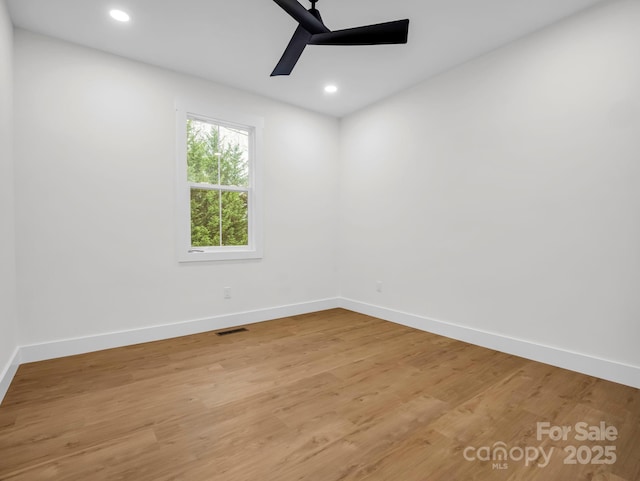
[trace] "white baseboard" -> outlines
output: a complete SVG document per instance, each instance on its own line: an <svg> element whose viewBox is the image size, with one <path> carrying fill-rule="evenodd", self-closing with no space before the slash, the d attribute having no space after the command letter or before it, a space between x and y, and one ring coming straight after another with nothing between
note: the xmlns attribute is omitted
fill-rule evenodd
<svg viewBox="0 0 640 481"><path fill-rule="evenodd" d="M208 318L96 335L92 336L58 340L49 342L20 346L16 350L11 361L0 374L0 404L7 391L20 364L46 360L136 344L155 341L233 327L242 325L315 312L340 307L340 301L337 297L315 301L222 315Z"/></svg>
<svg viewBox="0 0 640 481"><path fill-rule="evenodd" d="M636 388L640 388L640 367L624 364L579 353L560 349L506 336L420 316L343 298L340 306L349 310L421 330L536 361L626 385Z"/></svg>
<svg viewBox="0 0 640 481"><path fill-rule="evenodd" d="M45 360L188 335L292 316L316 312L339 307L399 324L540 362L608 380L640 389L640 367L628 365L583 354L560 349L433 319L344 298L331 298L316 301L223 315L209 318L90 336L22 346L16 349L11 360L0 374L0 403L4 397L20 364Z"/></svg>
<svg viewBox="0 0 640 481"><path fill-rule="evenodd" d="M5 367L0 372L0 404L5 396L21 362L21 357L20 348L16 347L9 361Z"/></svg>
<svg viewBox="0 0 640 481"><path fill-rule="evenodd" d="M231 314L227 314L208 318L117 332L108 333L92 336L61 340L36 344L20 346L21 363L34 362L136 344L155 341L233 327L242 325L309 313L339 307L339 299L332 298L291 305L287 305Z"/></svg>

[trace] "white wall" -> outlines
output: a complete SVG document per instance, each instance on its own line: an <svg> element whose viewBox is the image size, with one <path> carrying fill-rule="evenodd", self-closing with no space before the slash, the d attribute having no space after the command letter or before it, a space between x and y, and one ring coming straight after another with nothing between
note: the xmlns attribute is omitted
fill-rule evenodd
<svg viewBox="0 0 640 481"><path fill-rule="evenodd" d="M17 346L15 331L16 321L16 278L15 255L14 188L13 139L12 131L13 117L13 29L6 7L5 0L0 0L0 400L4 394L2 384L4 371L8 368Z"/></svg>
<svg viewBox="0 0 640 481"><path fill-rule="evenodd" d="M15 38L15 153L19 328L20 346L338 297L457 325L639 367L640 263L640 65L638 58L640 3L633 0L609 2L339 121L250 94L19 30ZM184 94L198 95L265 119L266 180L265 259L258 261L179 266L174 255L174 99ZM10 176L2 175L2 222L13 220ZM11 272L2 276L3 295L12 291ZM1 94L10 99L10 78L0 85ZM233 300L222 300L222 287L232 286ZM16 344L4 336L2 350ZM382 293L375 292L377 280L383 281Z"/></svg>
<svg viewBox="0 0 640 481"><path fill-rule="evenodd" d="M342 120L341 222L340 260L342 297L365 303L635 366L640 366L640 98L640 1L632 0L606 3ZM384 281L381 294L376 292L376 280Z"/></svg>
<svg viewBox="0 0 640 481"><path fill-rule="evenodd" d="M15 143L17 192L18 288L21 345L146 327L336 297L335 235L337 196L338 121L264 98L17 29L15 39ZM256 261L179 265L176 259L174 222L175 122L174 104L177 96L199 96L229 109L264 118L265 198L265 257ZM232 287L232 300L223 300L223 286Z"/></svg>

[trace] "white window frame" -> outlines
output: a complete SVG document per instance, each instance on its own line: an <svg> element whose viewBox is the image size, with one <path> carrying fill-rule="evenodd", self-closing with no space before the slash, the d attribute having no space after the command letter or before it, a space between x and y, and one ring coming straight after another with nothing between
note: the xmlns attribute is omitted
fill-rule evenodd
<svg viewBox="0 0 640 481"><path fill-rule="evenodd" d="M176 101L176 157L177 163L176 176L177 210L176 214L177 232L177 256L179 262L218 261L252 259L262 258L263 254L262 242L263 230L262 197L262 132L264 123L261 118L246 115L236 112L223 111L202 101L181 101ZM248 195L248 246L223 246L195 247L191 245L191 191L192 183L188 182L187 159L187 122L189 118L249 131L249 184L246 190Z"/></svg>

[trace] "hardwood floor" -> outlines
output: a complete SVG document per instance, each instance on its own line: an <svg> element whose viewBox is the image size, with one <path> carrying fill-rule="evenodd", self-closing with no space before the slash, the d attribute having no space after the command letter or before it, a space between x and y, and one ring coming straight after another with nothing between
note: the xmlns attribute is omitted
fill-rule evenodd
<svg viewBox="0 0 640 481"><path fill-rule="evenodd" d="M634 389L338 309L246 326L249 331L225 336L208 333L21 366L0 409L0 480L98 480L273 481L308 480L320 481L549 480L640 481L640 390ZM615 440L576 441L576 423L614 426L619 432ZM566 441L537 436L537 422L572 427ZM507 460L484 460L498 446L507 446ZM564 464L572 459L564 449L571 445L576 446L576 464ZM593 464L587 461L613 460L612 453L618 458L611 464Z"/></svg>

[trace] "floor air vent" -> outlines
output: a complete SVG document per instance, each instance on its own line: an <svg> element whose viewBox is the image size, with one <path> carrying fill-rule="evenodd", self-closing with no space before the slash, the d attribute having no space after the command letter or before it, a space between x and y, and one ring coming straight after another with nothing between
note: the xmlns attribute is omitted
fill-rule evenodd
<svg viewBox="0 0 640 481"><path fill-rule="evenodd" d="M222 331L215 333L219 336L223 336L238 333L248 331L246 328L235 328L237 329L232 329L224 331Z"/></svg>

